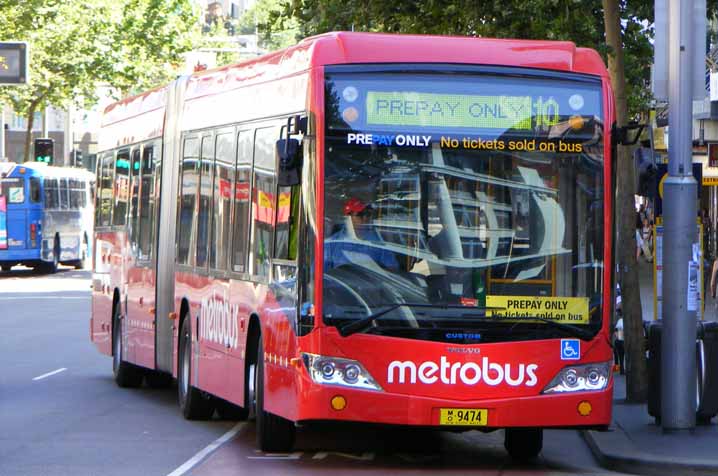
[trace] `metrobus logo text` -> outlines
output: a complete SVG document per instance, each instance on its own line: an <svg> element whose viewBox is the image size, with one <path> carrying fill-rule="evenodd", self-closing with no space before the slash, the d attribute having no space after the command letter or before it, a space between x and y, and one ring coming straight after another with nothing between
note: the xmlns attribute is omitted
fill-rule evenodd
<svg viewBox="0 0 718 476"><path fill-rule="evenodd" d="M455 385L459 379L465 385L475 385L482 381L489 386L494 386L505 383L511 386L517 386L524 385L530 387L535 386L538 382L535 372L539 367L536 363L512 365L508 363L502 364L491 362L488 357L483 357L480 365L476 362L451 362L443 355L439 363L428 361L419 364L409 361L391 361L388 367L388 383L408 383L415 384L417 380L425 384L433 384L439 381L445 384Z"/></svg>
<svg viewBox="0 0 718 476"><path fill-rule="evenodd" d="M203 298L201 302L200 319L200 338L212 342L228 347L237 348L238 344L239 331L238 326L238 315L239 309L238 305L231 305L225 300L221 300L213 297L211 298Z"/></svg>

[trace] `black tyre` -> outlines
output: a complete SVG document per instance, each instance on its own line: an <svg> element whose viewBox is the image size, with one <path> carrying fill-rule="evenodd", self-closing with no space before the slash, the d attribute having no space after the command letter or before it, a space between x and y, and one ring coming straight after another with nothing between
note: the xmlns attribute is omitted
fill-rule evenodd
<svg viewBox="0 0 718 476"><path fill-rule="evenodd" d="M114 379L118 386L125 388L139 387L142 383L143 375L141 369L123 359L122 332L122 319L120 319L119 304L114 309L112 333L113 353L113 371Z"/></svg>
<svg viewBox="0 0 718 476"><path fill-rule="evenodd" d="M145 370L145 380L148 386L152 388L160 389L167 388L172 384L173 378L171 374L166 373L154 370Z"/></svg>
<svg viewBox="0 0 718 476"><path fill-rule="evenodd" d="M201 420L210 418L214 412L214 408L211 396L192 386L191 383L192 377L191 370L191 345L192 339L190 318L186 317L183 321L179 338L178 373L178 392L179 404L184 417L190 420Z"/></svg>
<svg viewBox="0 0 718 476"><path fill-rule="evenodd" d="M505 448L513 460L524 463L534 460L538 455L542 449L543 441L543 430L535 428L510 428L505 430L505 439L504 444Z"/></svg>
<svg viewBox="0 0 718 476"><path fill-rule="evenodd" d="M223 399L215 398L215 407L221 420L242 421L247 420L249 413L248 409L241 407Z"/></svg>
<svg viewBox="0 0 718 476"><path fill-rule="evenodd" d="M265 452L289 452L293 448L296 430L293 422L268 412L264 411L264 367L263 346L260 334L259 339L255 379L256 403L256 431L257 445L259 449Z"/></svg>
<svg viewBox="0 0 718 476"><path fill-rule="evenodd" d="M54 240L53 249L53 260L50 262L44 262L41 268L42 272L49 274L53 274L57 272L58 267L60 263L60 242L58 237L56 236Z"/></svg>

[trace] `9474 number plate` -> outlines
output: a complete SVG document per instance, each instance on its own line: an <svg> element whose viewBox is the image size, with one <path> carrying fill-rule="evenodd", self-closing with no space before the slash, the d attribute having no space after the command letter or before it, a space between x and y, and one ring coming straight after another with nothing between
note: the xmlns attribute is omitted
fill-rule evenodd
<svg viewBox="0 0 718 476"><path fill-rule="evenodd" d="M450 408L440 408L440 425L474 426L487 426L488 409L482 409Z"/></svg>

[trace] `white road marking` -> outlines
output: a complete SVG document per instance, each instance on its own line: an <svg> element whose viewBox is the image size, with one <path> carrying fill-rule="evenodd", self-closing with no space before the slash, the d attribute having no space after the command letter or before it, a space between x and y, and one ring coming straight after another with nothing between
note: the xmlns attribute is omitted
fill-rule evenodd
<svg viewBox="0 0 718 476"><path fill-rule="evenodd" d="M261 456L247 456L247 459L264 460L297 460L301 458L304 452L294 452L292 453L266 453Z"/></svg>
<svg viewBox="0 0 718 476"><path fill-rule="evenodd" d="M35 381L40 380L45 378L62 372L68 369L64 368L61 368L56 370L55 370L42 375L36 377L31 380Z"/></svg>
<svg viewBox="0 0 718 476"><path fill-rule="evenodd" d="M219 438L206 447L166 476L182 476L202 461L209 455L221 446L221 445L230 440L239 433L246 424L246 422L240 422Z"/></svg>
<svg viewBox="0 0 718 476"><path fill-rule="evenodd" d="M373 461L375 457L375 453L371 452L365 452L360 455L356 454L339 452L317 452L312 459L321 460L326 458L331 455L337 456L354 460L363 461Z"/></svg>

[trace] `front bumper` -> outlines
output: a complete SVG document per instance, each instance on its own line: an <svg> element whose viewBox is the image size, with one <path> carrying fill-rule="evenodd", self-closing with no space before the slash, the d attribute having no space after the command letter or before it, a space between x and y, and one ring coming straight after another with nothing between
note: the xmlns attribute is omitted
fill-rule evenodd
<svg viewBox="0 0 718 476"><path fill-rule="evenodd" d="M304 381L306 391L304 397L299 399L298 421L323 420L348 421L395 425L424 426L439 426L440 408L479 408L488 410L487 426L474 428L536 427L604 427L610 424L611 419L613 384L612 379L606 390L594 392L582 392L513 398L466 400L443 399L372 391L355 390L342 387L319 385ZM333 410L330 400L336 396L343 396L347 406L342 410ZM586 401L590 407L590 413L586 413Z"/></svg>

